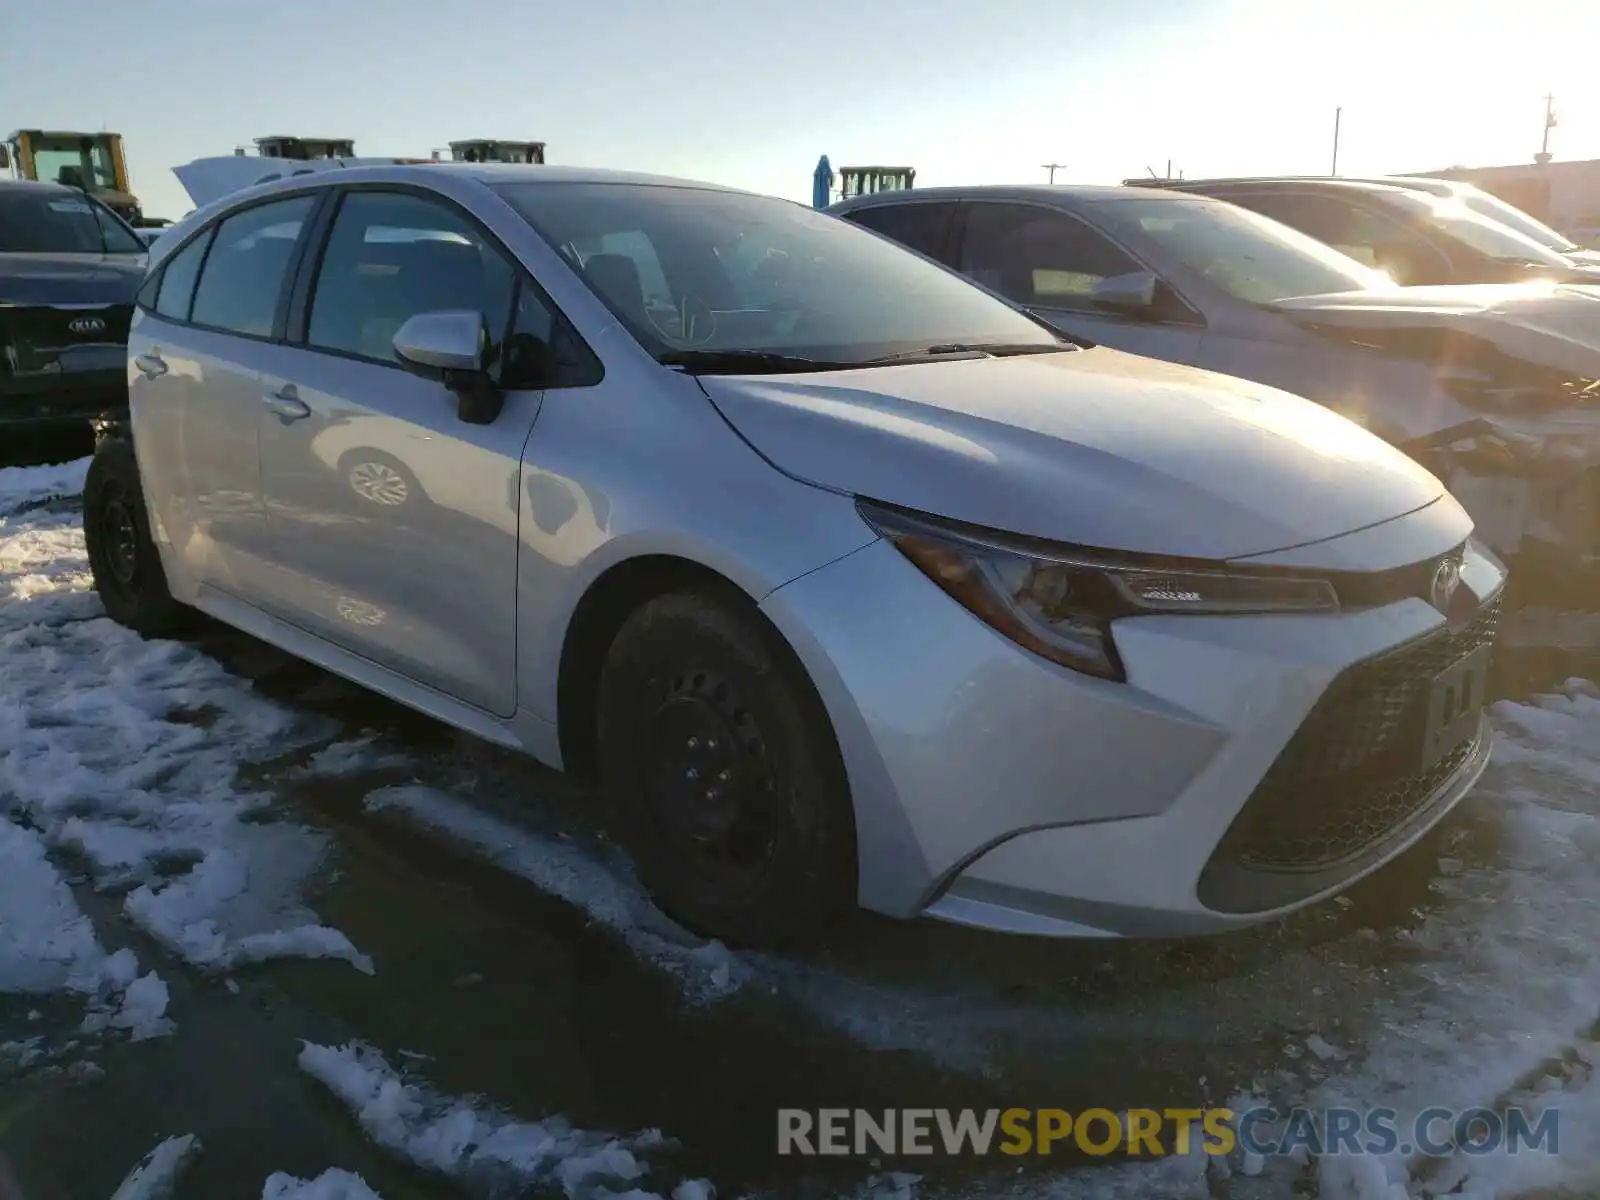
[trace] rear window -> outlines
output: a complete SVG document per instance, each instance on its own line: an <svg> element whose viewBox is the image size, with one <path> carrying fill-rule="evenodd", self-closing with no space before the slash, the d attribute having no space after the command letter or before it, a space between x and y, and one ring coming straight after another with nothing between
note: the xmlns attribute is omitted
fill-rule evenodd
<svg viewBox="0 0 1600 1200"><path fill-rule="evenodd" d="M59 253L137 255L146 253L147 247L117 217L84 194L45 188L0 185L0 253Z"/></svg>

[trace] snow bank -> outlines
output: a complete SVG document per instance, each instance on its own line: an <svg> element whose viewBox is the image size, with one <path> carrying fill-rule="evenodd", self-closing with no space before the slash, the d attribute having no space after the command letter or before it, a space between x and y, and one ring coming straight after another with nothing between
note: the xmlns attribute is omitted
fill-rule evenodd
<svg viewBox="0 0 1600 1200"><path fill-rule="evenodd" d="M624 1137L578 1130L558 1116L535 1122L520 1122L468 1099L442 1097L423 1084L409 1082L374 1049L357 1043L335 1048L307 1043L299 1056L300 1067L327 1087L350 1108L365 1132L379 1145L416 1164L482 1191L559 1186L569 1198L604 1197L629 1189L648 1169L635 1153L664 1146L665 1142L657 1130ZM685 1197L703 1194L704 1181L691 1181Z"/></svg>

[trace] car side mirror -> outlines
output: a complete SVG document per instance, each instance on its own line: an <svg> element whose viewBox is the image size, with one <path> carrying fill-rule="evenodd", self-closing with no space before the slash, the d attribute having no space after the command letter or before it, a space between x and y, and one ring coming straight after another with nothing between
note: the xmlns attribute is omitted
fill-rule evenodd
<svg viewBox="0 0 1600 1200"><path fill-rule="evenodd" d="M1158 283L1157 276L1149 272L1136 272L1104 278L1093 286L1090 293L1091 302L1102 308L1129 313L1147 312L1155 307Z"/></svg>
<svg viewBox="0 0 1600 1200"><path fill-rule="evenodd" d="M415 314L404 322L391 341L397 361L409 372L441 383L457 396L459 418L470 424L490 424L499 414L504 398L487 373L489 337L482 312L467 310L450 310Z"/></svg>

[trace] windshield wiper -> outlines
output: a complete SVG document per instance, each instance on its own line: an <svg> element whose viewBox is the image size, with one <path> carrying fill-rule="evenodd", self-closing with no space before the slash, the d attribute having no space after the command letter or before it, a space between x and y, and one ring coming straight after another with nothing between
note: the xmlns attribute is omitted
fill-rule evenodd
<svg viewBox="0 0 1600 1200"><path fill-rule="evenodd" d="M689 374L746 373L766 373L775 374L823 371L865 366L860 362L829 361L782 353L747 349L701 350L670 350L657 357L663 365L681 367Z"/></svg>
<svg viewBox="0 0 1600 1200"><path fill-rule="evenodd" d="M920 349L864 360L863 365L872 365L966 354L999 357L1058 352L1080 349L1074 342L1062 341L1053 343L954 343L936 344Z"/></svg>

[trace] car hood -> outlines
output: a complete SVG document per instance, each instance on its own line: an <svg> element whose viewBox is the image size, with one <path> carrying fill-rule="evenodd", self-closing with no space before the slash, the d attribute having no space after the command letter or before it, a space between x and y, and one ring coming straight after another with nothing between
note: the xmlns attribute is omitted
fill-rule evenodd
<svg viewBox="0 0 1600 1200"><path fill-rule="evenodd" d="M999 530L1083 546L1152 554L1221 559L1260 554L1331 538L1423 508L1445 494L1440 482L1387 444L1320 406L1263 385L1101 348L1056 354L944 361L794 376L705 376L699 381L721 413L754 448L782 471L809 483Z"/></svg>
<svg viewBox="0 0 1600 1200"><path fill-rule="evenodd" d="M29 305L86 304L127 304L132 302L145 274L146 257L142 255L43 254L0 253L0 304Z"/></svg>
<svg viewBox="0 0 1600 1200"><path fill-rule="evenodd" d="M1589 379L1600 377L1600 286L1533 283L1529 284L1438 287L1409 287L1380 291L1358 291L1290 298L1268 306L1303 324L1352 330L1440 329L1455 331L1486 339L1507 354L1549 368Z"/></svg>

